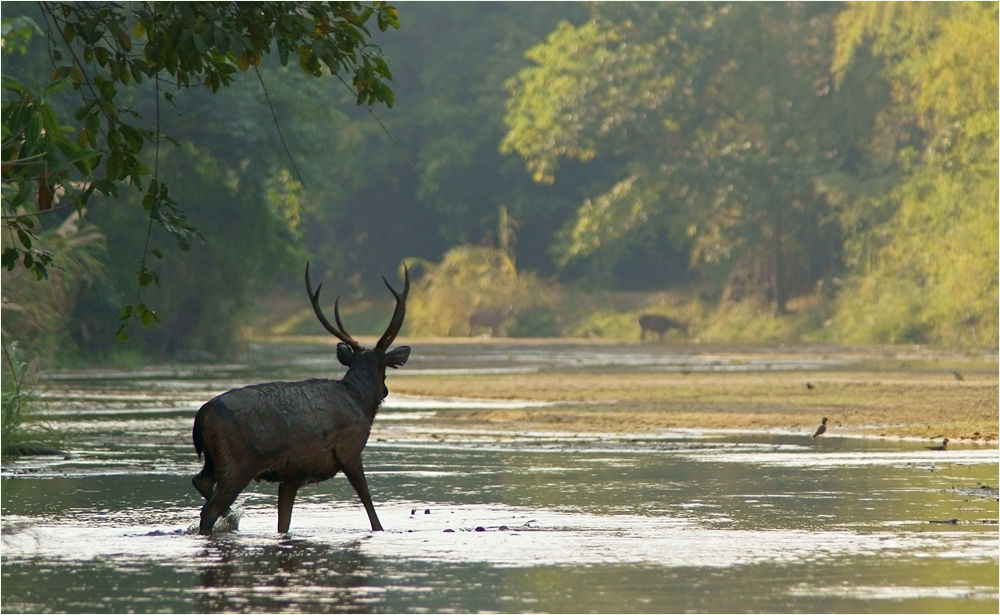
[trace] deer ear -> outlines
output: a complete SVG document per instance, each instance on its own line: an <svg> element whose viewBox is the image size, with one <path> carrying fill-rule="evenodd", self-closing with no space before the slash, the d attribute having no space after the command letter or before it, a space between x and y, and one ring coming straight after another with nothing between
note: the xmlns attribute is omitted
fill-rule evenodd
<svg viewBox="0 0 1000 615"><path fill-rule="evenodd" d="M350 368L354 353L353 349L345 343L339 343L337 346L337 357L341 364Z"/></svg>
<svg viewBox="0 0 1000 615"><path fill-rule="evenodd" d="M397 368L405 364L408 359L411 349L407 346L400 346L388 352L384 356L384 366L392 368Z"/></svg>

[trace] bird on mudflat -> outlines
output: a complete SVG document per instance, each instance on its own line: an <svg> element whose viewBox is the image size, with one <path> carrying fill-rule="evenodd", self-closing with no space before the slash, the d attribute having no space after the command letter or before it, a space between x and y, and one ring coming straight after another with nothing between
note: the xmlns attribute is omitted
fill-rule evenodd
<svg viewBox="0 0 1000 615"><path fill-rule="evenodd" d="M964 381L965 380L963 376L960 372L956 371L953 371L953 374L956 380L960 381Z"/></svg>
<svg viewBox="0 0 1000 615"><path fill-rule="evenodd" d="M827 427L827 423L828 419L827 417L823 417L821 425L817 429L815 433L813 434L812 438L816 438L826 433Z"/></svg>
<svg viewBox="0 0 1000 615"><path fill-rule="evenodd" d="M936 451L943 451L947 450L947 445L949 441L949 438L944 438L941 445L929 446L924 447L929 450Z"/></svg>

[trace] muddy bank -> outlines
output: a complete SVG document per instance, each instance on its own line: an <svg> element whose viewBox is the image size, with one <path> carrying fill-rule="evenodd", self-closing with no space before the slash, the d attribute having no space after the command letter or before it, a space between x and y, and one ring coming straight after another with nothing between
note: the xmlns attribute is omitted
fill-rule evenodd
<svg viewBox="0 0 1000 615"><path fill-rule="evenodd" d="M398 340L414 349L406 366L388 373L387 385L393 396L492 401L479 407L466 403L404 406L410 412L422 407L420 422L430 430L464 430L641 434L676 428L786 431L811 435L824 416L829 418L828 436L845 435L988 441L998 441L998 355L974 354L917 347L735 346L568 340L414 338ZM203 365L175 364L127 370L83 370L50 374L42 395L46 416L73 416L82 411L112 414L120 427L122 414L144 409L158 414L163 438L188 437L193 412L205 401L231 388L269 381L343 376L343 368L336 361L332 336L255 340L242 363ZM375 429L387 428L390 405ZM116 436L127 440L138 436L127 428Z"/></svg>
<svg viewBox="0 0 1000 615"><path fill-rule="evenodd" d="M556 373L429 375L411 374L404 378L390 378L389 386L394 393L408 395L558 402L551 407L514 409L467 409L439 412L430 420L454 427L484 427L515 430L565 430L586 432L641 433L667 428L784 429L811 432L824 416L829 418L830 434L894 437L941 438L995 441L998 437L998 377L996 363L967 364L961 381L949 369L905 368L888 369L885 364L866 364L825 371L783 373Z"/></svg>

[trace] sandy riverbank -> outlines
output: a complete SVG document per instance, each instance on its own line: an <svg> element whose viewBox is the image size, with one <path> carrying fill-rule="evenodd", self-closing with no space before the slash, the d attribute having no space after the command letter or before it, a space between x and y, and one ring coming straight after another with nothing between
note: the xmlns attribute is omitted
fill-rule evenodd
<svg viewBox="0 0 1000 615"><path fill-rule="evenodd" d="M453 428L475 428L625 433L642 433L671 428L785 429L810 433L825 415L829 420L831 434L989 441L998 440L998 407L1000 403L997 363L994 358L963 360L953 354L942 357L922 356L916 361L896 357L856 356L846 365L827 371L722 373L605 373L580 371L477 375L412 375L388 378L392 393L407 395L558 402L543 408L441 411L434 420ZM952 375L960 366L963 381Z"/></svg>

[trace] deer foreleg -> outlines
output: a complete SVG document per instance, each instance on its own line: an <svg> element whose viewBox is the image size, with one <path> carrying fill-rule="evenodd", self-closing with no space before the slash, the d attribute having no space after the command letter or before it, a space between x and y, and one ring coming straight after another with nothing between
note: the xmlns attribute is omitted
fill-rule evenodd
<svg viewBox="0 0 1000 615"><path fill-rule="evenodd" d="M378 519L372 502L362 464L360 457L351 463L341 464L341 468L360 498L367 512L371 525L372 531L382 531L383 529Z"/></svg>

